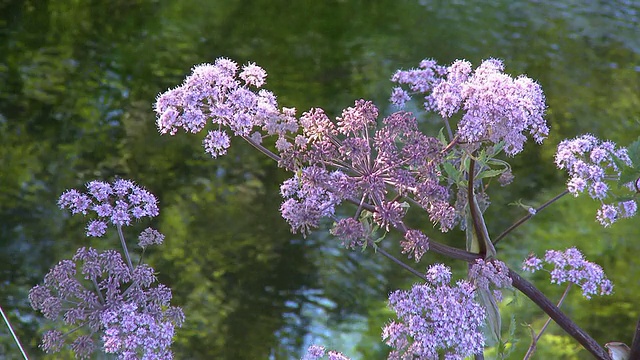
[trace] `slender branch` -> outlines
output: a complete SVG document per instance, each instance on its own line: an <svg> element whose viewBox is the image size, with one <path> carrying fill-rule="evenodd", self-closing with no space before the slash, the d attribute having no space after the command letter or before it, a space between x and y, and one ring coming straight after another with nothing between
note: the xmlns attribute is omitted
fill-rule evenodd
<svg viewBox="0 0 640 360"><path fill-rule="evenodd" d="M474 181L475 161L473 157L470 157L470 164L468 174L468 196L467 203L469 207L470 214L473 224L473 228L475 235L475 239L478 243L478 251L483 258L496 257L496 252L492 242L491 241L481 210L476 200L474 193ZM476 250L471 248L467 250Z"/></svg>
<svg viewBox="0 0 640 360"><path fill-rule="evenodd" d="M265 147L249 138L248 136L242 136L242 138L261 152L278 163L280 162L281 158L281 157L277 155Z"/></svg>
<svg viewBox="0 0 640 360"><path fill-rule="evenodd" d="M118 232L124 252L128 265L131 271L133 272L134 268L130 257L124 236L121 225L117 225L117 228Z"/></svg>
<svg viewBox="0 0 640 360"><path fill-rule="evenodd" d="M528 214L523 217L510 226L499 235L493 240L494 245L498 243L502 239L506 236L512 231L533 217L533 214ZM544 209L554 202L558 200L569 193L568 189L563 191L563 192L557 195L543 204L539 207L535 209L536 214L537 213Z"/></svg>
<svg viewBox="0 0 640 360"><path fill-rule="evenodd" d="M533 336L531 344L528 350L523 359L523 360L527 360L531 358L536 349L539 340L551 322L551 317L549 317L537 335ZM568 294L572 284L570 282L565 289L559 301L556 305L559 309ZM533 334L533 329L532 332Z"/></svg>
<svg viewBox="0 0 640 360"><path fill-rule="evenodd" d="M1 306L0 307L0 312L6 324L9 329L12 336L23 356L25 360L28 360L28 357L23 347L13 329L11 325L7 316Z"/></svg>
<svg viewBox="0 0 640 360"><path fill-rule="evenodd" d="M94 286L97 294L98 294L100 302L103 304L105 303L105 300L101 290L98 284L97 280L95 276L92 276L91 279Z"/></svg>
<svg viewBox="0 0 640 360"><path fill-rule="evenodd" d="M484 239L481 231L475 204L474 188L473 185L474 180L475 160L470 156L468 175L467 204L468 202L469 209L473 224L473 228L478 239L479 253L483 255L486 254L487 249L483 246L486 244L486 239Z"/></svg>
<svg viewBox="0 0 640 360"><path fill-rule="evenodd" d="M376 247L374 251L378 252L392 261L400 266L404 269L410 272L414 275L426 281L428 280L425 275L424 275L406 264L389 253L381 247Z"/></svg>
<svg viewBox="0 0 640 360"><path fill-rule="evenodd" d="M539 307L546 313L569 335L575 339L588 351L598 359L611 360L610 356L598 343L576 324L565 314L558 309L548 298L533 285L510 268L509 272L514 286L528 297Z"/></svg>
<svg viewBox="0 0 640 360"><path fill-rule="evenodd" d="M453 135L451 127L449 123L448 118L443 118L444 123L448 134L449 139L453 139Z"/></svg>

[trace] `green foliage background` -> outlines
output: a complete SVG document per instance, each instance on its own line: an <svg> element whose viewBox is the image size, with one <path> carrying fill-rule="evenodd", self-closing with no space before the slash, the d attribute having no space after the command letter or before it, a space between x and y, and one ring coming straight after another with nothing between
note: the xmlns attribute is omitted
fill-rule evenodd
<svg viewBox="0 0 640 360"><path fill-rule="evenodd" d="M561 191L566 176L553 167L554 146L562 139L586 132L627 145L639 136L640 84L639 4L627 1L426 1L313 1L265 0L209 1L200 0L26 1L0 0L0 304L9 314L19 336L34 358L48 358L37 349L40 335L49 326L28 306L27 291L41 280L49 267L81 246L116 247L115 237L91 241L83 236L84 219L70 217L55 206L59 194L94 179L132 178L159 196L161 215L153 224L168 238L149 258L161 281L174 289L174 303L183 307L188 321L178 333L175 349L177 359L297 359L311 340L341 350L353 358L382 359L388 350L380 342L380 329L390 317L385 300L388 292L417 281L374 253L347 252L323 230L306 239L291 234L279 214L278 184L288 176L251 148L235 140L228 155L214 161L205 156L198 135L160 136L155 128L152 104L157 94L180 83L193 65L225 56L242 63L255 61L269 72L267 87L279 96L279 104L302 111L319 106L334 116L358 98L372 99L388 113L389 78L396 68L411 68L427 56L445 64L462 57L476 64L488 57L503 58L510 74L525 73L540 82L546 94L552 135L542 146L529 145L524 155L511 159L516 180L512 186L490 190L493 205L486 216L493 235L524 214L524 210L507 205L519 200L531 205L540 204ZM498 256L514 267L531 251L543 256L544 249L579 246L590 260L600 263L616 285L614 296L585 301L575 289L563 308L600 342L630 341L640 311L637 219L625 220L606 230L594 222L597 204L588 199L565 197L500 243ZM521 295L503 310L507 325L510 314L517 314L514 358L521 358L529 343L527 323L538 329L546 317ZM538 358L580 358L589 356L553 325L537 351ZM4 326L0 326L0 358L15 359L20 357ZM534 281L554 301L562 291L537 274ZM442 235L432 231L433 237L463 247L462 232ZM396 240L390 235L383 246L397 254ZM444 259L431 254L416 269ZM415 218L413 223L429 229L428 220ZM132 238L146 223L130 230Z"/></svg>

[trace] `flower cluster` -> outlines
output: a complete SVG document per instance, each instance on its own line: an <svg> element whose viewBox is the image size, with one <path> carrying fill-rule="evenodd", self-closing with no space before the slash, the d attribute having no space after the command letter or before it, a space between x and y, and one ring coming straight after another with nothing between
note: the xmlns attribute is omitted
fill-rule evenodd
<svg viewBox="0 0 640 360"><path fill-rule="evenodd" d="M44 335L41 347L48 352L58 352L78 328L84 328L86 333L77 336L71 343L71 348L79 358L88 358L97 348L95 338L102 333L103 351L115 354L121 359L171 359L170 348L175 326L181 326L184 320L184 316L180 308L168 306L172 295L170 289L163 285L153 285L156 281L153 268L145 264L132 268L126 265L120 253L111 249L101 252L91 248L80 248L71 260L63 260L53 267L46 276L42 285L38 285L30 290L29 299L33 308L42 312L47 319L56 320L61 314L65 323L77 329L65 334L58 330L49 331Z"/></svg>
<svg viewBox="0 0 640 360"><path fill-rule="evenodd" d="M430 94L438 83L442 81L442 77L447 74L447 68L443 66L437 65L437 61L430 59L420 61L419 68L406 71L399 70L392 76L391 81L400 84L407 84L412 92L425 94ZM401 87L395 87L392 92L390 102L399 107L403 107L406 102L410 100L410 95ZM432 96L426 95L424 106L429 112L436 109L435 100Z"/></svg>
<svg viewBox="0 0 640 360"><path fill-rule="evenodd" d="M292 231L299 231L305 235L313 228L317 227L321 218L330 216L334 214L335 207L341 200L332 193L327 190L321 185L330 182L334 179L342 177L339 172L329 173L324 169L319 167L309 167L303 169L299 174L283 182L280 189L282 195L285 200L282 204L280 210L284 219L291 225Z"/></svg>
<svg viewBox="0 0 640 360"><path fill-rule="evenodd" d="M432 61L424 61L418 70L401 71L392 76L392 81L408 84L412 90L425 95L425 107L427 111L436 111L446 120L463 109L463 113L458 125L458 135L461 142L478 143L487 141L494 144L504 141L504 149L507 154L512 156L522 151L526 136L522 133L528 130L538 144L547 137L549 129L543 116L546 107L543 93L540 85L524 75L514 79L503 73L504 67L501 61L494 59L485 60L474 72L470 63L460 59L444 70ZM409 95L396 88L393 93L391 101L400 106Z"/></svg>
<svg viewBox="0 0 640 360"><path fill-rule="evenodd" d="M410 229L404 234L404 238L401 242L402 249L402 253L407 254L409 258L414 258L416 262L419 262L422 257L429 249L429 239L421 230Z"/></svg>
<svg viewBox="0 0 640 360"><path fill-rule="evenodd" d="M325 347L318 345L310 345L305 355L301 360L317 360L322 358L326 355L329 360L349 360L349 358L339 352L331 350L332 351L326 351Z"/></svg>
<svg viewBox="0 0 640 360"><path fill-rule="evenodd" d="M204 129L210 119L213 124L218 125L218 129L209 131L203 142L206 152L215 157L225 154L230 145L230 137L221 127L228 127L236 136L251 136L254 127L261 128L270 135L297 131L297 124L292 116L296 111L286 108L282 113L278 110L275 95L264 89L254 92L250 87L260 88L265 82L266 72L255 64L246 64L238 74L238 65L230 59L220 58L213 64L202 64L194 67L192 72L179 87L169 90L158 96L155 106L158 130L163 134L168 133L174 136L180 127L187 132L196 133Z"/></svg>
<svg viewBox="0 0 640 360"><path fill-rule="evenodd" d="M589 133L569 140L564 140L559 144L555 157L555 163L559 169L565 169L569 172L570 178L567 183L568 191L577 196L586 190L592 198L600 201L602 205L598 211L596 218L604 227L611 226L617 219L632 217L637 212L637 203L633 200L620 201L615 204L606 204L603 200L609 196L609 187L605 181L619 178L622 169L617 166L616 159L627 165L631 165L631 161L625 148L619 148L612 141L601 141ZM628 184L633 188L633 184Z"/></svg>
<svg viewBox="0 0 640 360"><path fill-rule="evenodd" d="M524 262L522 268L526 271L534 272L543 268L544 262L555 267L550 273L552 283L560 284L568 282L578 285L582 289L582 293L585 298L590 299L592 295L608 295L612 293L613 289L613 285L611 281L607 279L602 268L596 264L585 260L583 255L577 248L573 247L563 252L554 250L547 251L544 260L538 258L534 255L530 255Z"/></svg>
<svg viewBox="0 0 640 360"><path fill-rule="evenodd" d="M440 184L437 170L442 158L443 144L435 138L426 136L418 130L416 118L407 112L396 112L378 122L379 111L370 101L358 100L353 107L346 108L334 123L321 109L310 109L297 120L293 109L278 110L274 95L264 89L256 93L248 87L262 85L266 73L254 64L246 65L238 76L238 65L229 59L218 59L215 63L196 66L180 87L166 92L158 97L155 108L158 115L157 123L160 132L174 134L181 128L188 132L197 132L203 129L209 118L219 128L211 131L205 140L205 149L214 157L224 154L230 145L229 137L222 127L230 128L233 133L258 146L264 136L277 136L275 144L279 154L271 157L279 159L280 165L297 173L296 178L282 186L290 189L295 182L299 188L286 193L281 211L294 230L305 234L318 223L321 217L332 215L335 206L343 200L359 201L376 208L375 221L385 229L399 225L405 212L399 203L387 199L398 194L412 196L429 214L431 221L438 223L444 232L452 228L455 218L455 210L449 203L449 188ZM441 77L444 73L433 63L424 63L424 71ZM417 85L418 80L414 79L416 83L412 88L425 91L431 88L428 84Z"/></svg>
<svg viewBox="0 0 640 360"><path fill-rule="evenodd" d="M348 248L354 249L359 246L365 244L367 233L362 223L352 218L344 218L339 220L338 220L330 231L331 234L342 240L342 245Z"/></svg>
<svg viewBox="0 0 640 360"><path fill-rule="evenodd" d="M427 212L434 223L439 223L442 230L447 231L452 227L455 219L455 210L449 203L449 190L438 182L437 170L444 144L434 138L426 136L419 131L415 117L405 112L396 112L383 119L378 127L378 110L370 101L358 100L353 107L346 108L336 122L331 121L321 109L313 109L303 114L299 121L302 132L294 137L280 136L276 144L282 159L282 164L290 170L304 173L314 168L313 173L326 173L321 179L316 176L298 176L303 188L318 188L319 193L328 191L340 201L347 200L364 202L375 208L374 219L378 225L388 231L392 226L398 226L405 214L405 206L397 201L388 201L388 195L400 193L412 197ZM337 171L330 174L325 169L333 166ZM333 209L325 205L315 211Z"/></svg>
<svg viewBox="0 0 640 360"><path fill-rule="evenodd" d="M490 286L499 289L510 287L512 284L512 280L509 274L508 266L499 260L488 260L478 259L471 267L469 273L469 278L473 280L477 288L480 289L489 290ZM500 291L496 290L494 295L498 301L501 301L502 295Z"/></svg>
<svg viewBox="0 0 640 360"><path fill-rule="evenodd" d="M414 285L410 291L396 291L389 295L389 307L396 312L400 322L393 321L385 326L382 336L386 343L396 349L389 354L389 359L414 358L437 359L439 352L445 352L445 359L462 359L473 354L481 353L484 345L484 339L481 329L486 317L484 309L474 301L475 288L473 284L464 280L458 281L455 286L450 286L451 272L449 268L441 264L431 265L427 272L428 283Z"/></svg>
<svg viewBox="0 0 640 360"><path fill-rule="evenodd" d="M112 184L100 181L92 181L87 184L87 193L82 193L74 189L64 192L59 199L58 204L63 209L68 209L74 214L81 213L86 215L88 211L94 211L100 219L90 221L87 227L87 236L100 237L105 233L109 223L117 226L130 225L132 219L139 219L145 217L155 217L159 213L156 197L146 190L136 185L131 180L117 179Z"/></svg>

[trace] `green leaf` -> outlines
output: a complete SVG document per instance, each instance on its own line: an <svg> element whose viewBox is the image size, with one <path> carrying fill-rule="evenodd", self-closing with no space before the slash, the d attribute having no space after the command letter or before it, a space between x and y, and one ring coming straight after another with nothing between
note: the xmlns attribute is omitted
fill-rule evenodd
<svg viewBox="0 0 640 360"><path fill-rule="evenodd" d="M621 173L619 181L619 184L622 185L626 184L630 182L635 182L639 177L640 179L640 170L628 167L624 167Z"/></svg>
<svg viewBox="0 0 640 360"><path fill-rule="evenodd" d="M632 143L627 147L627 151L629 156L635 168L640 168L640 137L638 137L638 139Z"/></svg>
<svg viewBox="0 0 640 360"><path fill-rule="evenodd" d="M478 300L480 305L484 307L487 315L486 321L489 332L489 338L487 339L489 344L497 344L501 343L501 319L498 305L495 296L493 296L492 291L486 288L478 288Z"/></svg>
<svg viewBox="0 0 640 360"><path fill-rule="evenodd" d="M479 173L476 177L476 179L479 179L493 177L497 176L505 172L507 170L505 169L489 169L491 170L486 170Z"/></svg>
<svg viewBox="0 0 640 360"><path fill-rule="evenodd" d="M454 181L458 182L457 181L460 175L460 173L450 162L446 162L442 164L444 170L447 174L448 177Z"/></svg>

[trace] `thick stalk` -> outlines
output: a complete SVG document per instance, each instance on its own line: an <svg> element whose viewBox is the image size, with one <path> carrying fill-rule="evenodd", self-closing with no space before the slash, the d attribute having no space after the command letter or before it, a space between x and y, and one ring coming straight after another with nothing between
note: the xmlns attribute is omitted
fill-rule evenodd
<svg viewBox="0 0 640 360"><path fill-rule="evenodd" d="M562 312L541 292L534 286L514 271L510 269L510 275L514 287L521 291L546 313L569 335L575 339L589 352L598 359L611 360L607 352L598 343L576 324L566 315Z"/></svg>

